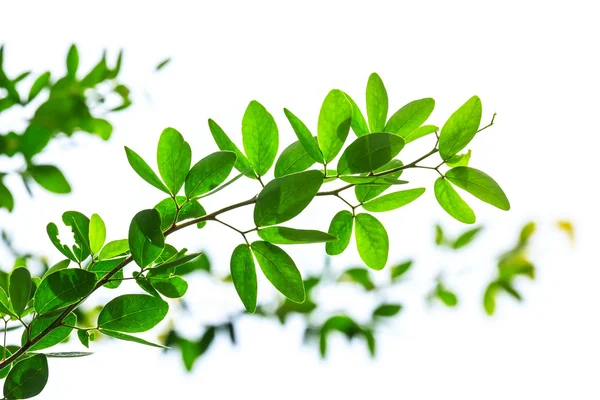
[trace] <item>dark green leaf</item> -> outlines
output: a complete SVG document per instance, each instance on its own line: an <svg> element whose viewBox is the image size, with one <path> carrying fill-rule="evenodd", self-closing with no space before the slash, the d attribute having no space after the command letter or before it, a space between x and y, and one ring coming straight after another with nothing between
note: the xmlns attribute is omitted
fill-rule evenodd
<svg viewBox="0 0 600 400"><path fill-rule="evenodd" d="M234 152L228 151L220 151L212 154L204 158L194 165L189 172L185 181L185 193L188 198L192 198L206 193L214 189L223 183L229 175L236 161L236 156Z"/></svg>
<svg viewBox="0 0 600 400"><path fill-rule="evenodd" d="M77 334L78 338L82 345L86 347L87 348L89 348L89 344L90 338L87 330L77 330Z"/></svg>
<svg viewBox="0 0 600 400"><path fill-rule="evenodd" d="M121 264L126 258L113 258L115 259L104 260L93 263L89 268L89 271L94 273L96 275L96 279L99 280L103 278L111 271ZM111 281L105 284L104 287L112 289L119 287L122 282L118 280L123 278L123 270L122 268L111 277L115 281Z"/></svg>
<svg viewBox="0 0 600 400"><path fill-rule="evenodd" d="M444 125L440 133L439 146L440 155L443 160L447 160L466 147L476 134L480 124L482 112L482 106L481 101L478 96L474 96L454 112Z"/></svg>
<svg viewBox="0 0 600 400"><path fill-rule="evenodd" d="M162 191L170 195L169 189L165 186L152 169L139 155L132 150L127 147L125 147L126 154L130 165L138 175L148 183Z"/></svg>
<svg viewBox="0 0 600 400"><path fill-rule="evenodd" d="M318 143L326 162L331 162L337 155L343 146L349 132L352 116L352 106L346 97L344 93L339 90L332 90L326 97L320 111L318 123Z"/></svg>
<svg viewBox="0 0 600 400"><path fill-rule="evenodd" d="M53 193L62 194L71 193L71 187L63 174L57 167L50 165L31 165L28 170L34 180L45 189Z"/></svg>
<svg viewBox="0 0 600 400"><path fill-rule="evenodd" d="M384 176L342 176L339 178L343 181L357 185L378 186L380 185L388 187L391 185L405 184L409 181L400 180L391 178L386 175Z"/></svg>
<svg viewBox="0 0 600 400"><path fill-rule="evenodd" d="M359 202L364 203L368 201L377 197L391 186L390 184L384 184L380 185L365 185L355 186L355 194ZM404 164L398 160L391 160L390 162L379 168L374 171L374 172L378 173L387 171L392 169L401 167ZM403 171L399 170L388 174L384 176L388 179L395 180L399 178Z"/></svg>
<svg viewBox="0 0 600 400"><path fill-rule="evenodd" d="M2 181L2 174L0 174L0 209L5 208L10 212L13 210L14 206L14 198L12 194L8 188L6 187Z"/></svg>
<svg viewBox="0 0 600 400"><path fill-rule="evenodd" d="M389 162L401 151L404 146L404 140L400 137L389 133L381 132L379 133L374 133L357 138L343 153L337 165L337 172L341 175L346 175L359 173L370 172L385 165Z"/></svg>
<svg viewBox="0 0 600 400"><path fill-rule="evenodd" d="M6 366L2 369L0 371L0 379L5 379L12 367L12 363ZM7 348L2 347L4 346L0 346L0 350L1 354L6 355L7 358L11 356L12 352Z"/></svg>
<svg viewBox="0 0 600 400"><path fill-rule="evenodd" d="M68 211L62 214L63 223L67 226L71 228L76 244L73 247L73 253L78 260L81 261L85 260L90 254L89 232L90 220L86 216L79 212L75 211Z"/></svg>
<svg viewBox="0 0 600 400"><path fill-rule="evenodd" d="M312 170L288 175L283 177L274 179L267 184L263 190L259 193L254 211L254 221L257 226L265 226L278 224L290 220L302 212L308 205L316 195L323 181L323 174L319 171Z"/></svg>
<svg viewBox="0 0 600 400"><path fill-rule="evenodd" d="M34 306L36 311L41 314L60 309L75 303L85 297L92 292L96 283L96 274L80 269L64 269L55 272L47 276L40 284L34 296Z"/></svg>
<svg viewBox="0 0 600 400"><path fill-rule="evenodd" d="M243 146L251 165L259 176L263 176L272 166L277 154L279 139L277 126L273 117L258 101L251 101L248 106L244 114L242 122L242 132Z"/></svg>
<svg viewBox="0 0 600 400"><path fill-rule="evenodd" d="M302 277L293 260L280 248L267 242L261 241L254 241L251 246L252 251L257 260L260 267L264 274L277 290L294 302L301 303L305 301L305 291Z"/></svg>
<svg viewBox="0 0 600 400"><path fill-rule="evenodd" d="M28 98L28 102L31 102L44 88L48 86L49 81L51 74L50 72L46 72L42 74L41 74L34 82L30 90Z"/></svg>
<svg viewBox="0 0 600 400"><path fill-rule="evenodd" d="M332 220L329 228L328 233L333 236L338 238L338 240L326 243L326 252L330 255L340 255L347 247L351 238L354 219L352 213L346 210L344 210L337 213Z"/></svg>
<svg viewBox="0 0 600 400"><path fill-rule="evenodd" d="M155 69L157 71L161 70L162 69L168 64L171 62L171 57L167 58L158 63Z"/></svg>
<svg viewBox="0 0 600 400"><path fill-rule="evenodd" d="M454 242L452 245L453 250L454 249L459 249L464 247L471 243L475 238L481 231L484 228L480 227L478 227L468 230L460 235Z"/></svg>
<svg viewBox="0 0 600 400"><path fill-rule="evenodd" d="M166 128L162 133L158 142L157 155L158 170L167 187L172 194L176 195L184 184L186 177L190 169L191 161L191 149L189 145L178 131L173 128Z"/></svg>
<svg viewBox="0 0 600 400"><path fill-rule="evenodd" d="M398 304L383 304L379 306L373 311L373 317L392 317L398 314L402 308L402 305Z"/></svg>
<svg viewBox="0 0 600 400"><path fill-rule="evenodd" d="M375 212L383 212L396 209L408 204L415 200L425 192L425 188L415 188L417 189L412 189L391 193L369 201L363 204L363 208L368 211Z"/></svg>
<svg viewBox="0 0 600 400"><path fill-rule="evenodd" d="M258 230L258 235L265 241L275 244L296 244L319 243L337 241L337 238L327 233L316 230L303 230L286 227L277 226L275 227L264 228Z"/></svg>
<svg viewBox="0 0 600 400"><path fill-rule="evenodd" d="M159 292L166 297L171 298L180 298L184 296L188 288L188 283L182 278L178 276L172 276L165 278L150 278L148 279L151 285Z"/></svg>
<svg viewBox="0 0 600 400"><path fill-rule="evenodd" d="M440 177L436 180L434 188L436 198L441 207L449 214L460 222L471 224L475 223L476 219L474 212L469 206L459 195L449 182L445 179Z"/></svg>
<svg viewBox="0 0 600 400"><path fill-rule="evenodd" d="M129 251L129 243L127 239L118 240L112 241L106 244L100 252L98 256L98 260L103 260L113 258L124 254Z"/></svg>
<svg viewBox="0 0 600 400"><path fill-rule="evenodd" d="M390 132L405 138L409 136L414 136L413 132L419 128L430 116L435 106L435 101L431 98L424 98L418 100L412 101L401 108L394 114L390 118L384 129L385 132ZM407 143L418 138L419 137L414 137L409 140L405 140Z"/></svg>
<svg viewBox="0 0 600 400"><path fill-rule="evenodd" d="M7 315L11 316L15 316L15 312L13 310L7 295L5 291L1 286L0 289L0 316L4 316Z"/></svg>
<svg viewBox="0 0 600 400"><path fill-rule="evenodd" d="M106 329L98 329L101 333L114 338L118 339L137 343L145 345L160 348L165 349L168 347L158 344L152 343L140 338L130 335L119 332Z"/></svg>
<svg viewBox="0 0 600 400"><path fill-rule="evenodd" d="M106 237L106 227L104 222L98 214L93 214L90 219L89 232L90 249L93 254L98 254L102 248L104 244Z"/></svg>
<svg viewBox="0 0 600 400"><path fill-rule="evenodd" d="M63 323L70 326L60 326L54 329L37 343L31 347L30 351L34 351L52 347L62 342L68 338L73 328L71 327L77 325L77 318L74 313L70 313L64 320ZM34 338L45 330L59 318L62 312L55 312L53 313L39 316L33 320L30 326L30 337ZM27 340L27 333L26 331L22 333L21 344L24 345Z"/></svg>
<svg viewBox="0 0 600 400"><path fill-rule="evenodd" d="M248 178L256 179L256 175L251 166L250 163L246 157L230 139L217 123L210 119L209 118L208 122L211 133L219 149L226 151L233 151L236 155L236 161L234 166L240 173L245 173ZM252 169L249 172L248 169Z"/></svg>
<svg viewBox="0 0 600 400"><path fill-rule="evenodd" d="M311 156L306 151L300 141L296 141L283 150L276 163L274 173L275 177L277 178L294 173L304 171L314 164L315 162Z"/></svg>
<svg viewBox="0 0 600 400"><path fill-rule="evenodd" d="M57 226L53 223L49 223L47 226L47 232L49 237L51 241L60 252L68 258L75 262L79 262L75 256L67 245L63 245L58 238L59 231Z"/></svg>
<svg viewBox="0 0 600 400"><path fill-rule="evenodd" d="M9 293L13 311L19 316L23 313L30 298L32 283L30 272L25 267L20 267L11 272L9 280Z"/></svg>
<svg viewBox="0 0 600 400"><path fill-rule="evenodd" d="M368 214L362 213L355 216L356 221L355 230L357 248L360 256L367 266L376 270L380 270L384 268L387 261L389 248L389 242L387 233L383 225L374 217Z"/></svg>
<svg viewBox="0 0 600 400"><path fill-rule="evenodd" d="M378 74L372 73L369 78L366 91L366 104L370 130L372 132L382 132L386 123L388 110L388 99L387 92L383 83Z"/></svg>
<svg viewBox="0 0 600 400"><path fill-rule="evenodd" d="M129 233L129 245L134 261L141 267L145 267L149 265L158 258L161 254L165 245L164 238L161 228L161 221L159 213L156 209L149 209L138 212L130 224Z"/></svg>
<svg viewBox="0 0 600 400"><path fill-rule="evenodd" d="M98 316L98 327L104 329L121 332L131 333L144 332L156 326L159 322L163 320L167 313L169 308L168 304L162 300L155 297L141 294L131 294L117 297L106 304Z"/></svg>
<svg viewBox="0 0 600 400"><path fill-rule="evenodd" d="M230 266L230 271L234 286L247 311L251 313L255 313L257 300L257 279L255 266L253 256L249 246L245 244L239 244L234 250L231 257Z"/></svg>
<svg viewBox="0 0 600 400"><path fill-rule="evenodd" d="M323 163L323 156L318 146L318 141L316 141L310 131L301 120L288 110L284 108L284 112L290 123L300 142L309 156L316 162Z"/></svg>
<svg viewBox="0 0 600 400"><path fill-rule="evenodd" d="M44 388L48 379L48 366L46 356L42 354L35 354L16 363L8 375L4 383L3 393L6 400L27 399L38 395Z"/></svg>
<svg viewBox="0 0 600 400"><path fill-rule="evenodd" d="M446 178L455 185L468 192L479 199L500 209L506 211L510 209L510 204L505 194L498 184L489 176L480 170L468 167L456 167L446 172Z"/></svg>

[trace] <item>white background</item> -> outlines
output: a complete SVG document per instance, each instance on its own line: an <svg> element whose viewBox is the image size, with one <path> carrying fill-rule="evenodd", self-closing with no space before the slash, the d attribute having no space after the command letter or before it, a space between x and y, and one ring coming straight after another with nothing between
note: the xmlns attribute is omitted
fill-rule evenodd
<svg viewBox="0 0 600 400"><path fill-rule="evenodd" d="M205 122L210 116L240 143L240 119L249 100L257 99L271 111L279 123L283 146L295 140L281 110L288 107L314 129L320 103L330 88L347 90L364 108L364 88L370 72L378 71L388 88L391 113L410 100L432 96L437 107L429 121L440 126L448 116L474 93L483 99L485 124L497 111L496 125L479 135L469 147L474 151L470 164L494 176L508 194L513 207L508 214L468 198L487 231L474 248L456 257L433 251L432 225L438 221L454 233L464 228L439 209L432 194L433 173L411 173L414 182L429 187L420 202L383 217L392 239L390 261L413 257L419 260L402 292L393 295L407 305L404 316L379 335L379 356L371 361L362 343L333 342L328 361L320 361L315 347L301 347L301 323L297 320L283 330L277 324L248 318L240 326L241 345L233 349L223 338L186 376L177 355L165 356L156 350L127 343L97 344L94 356L76 360L51 360L49 384L39 399L260 398L264 399L343 398L470 399L599 398L599 358L597 234L597 171L599 67L597 39L599 32L595 2L327 1L118 2L34 1L3 3L0 42L5 43L5 68L14 73L31 67L63 73L65 52L72 41L79 45L82 69L89 70L105 47L113 60L119 47L126 49L122 79L133 87L136 102L132 109L110 119L116 128L112 139L106 144L82 134L72 142L58 141L38 160L57 162L74 186L72 196L60 197L38 190L30 201L17 181L8 181L18 200L14 214L0 213L2 227L15 231L16 245L60 258L46 237L44 226L70 208L101 215L107 223L110 239L125 237L130 218L137 210L155 205L162 197L128 168L122 145L128 145L153 162L157 140L164 126L176 127L192 145L195 161L216 149ZM521 305L501 300L497 317L486 318L479 303L484 284L493 274L495 256L512 244L521 225L532 218L540 224L532 256L539 269L537 282L520 285L527 300ZM239 307L232 286L213 288L199 280L191 285L189 296L196 318L186 322L190 334L199 332L198 321L217 319L228 309ZM240 238L218 225L204 230L178 234L175 244L208 249L217 269L226 272L230 253ZM462 299L459 309L426 308L422 299L442 267L463 270L451 281ZM332 215L342 205L331 199L312 205L294 225L326 230ZM290 250L304 273L322 266L323 248L316 246ZM208 210L253 196L258 188L250 181L205 204ZM559 218L572 218L579 232L575 249L553 225ZM359 316L368 309L361 296L345 295L343 303ZM0 131L18 128L27 112L0 119ZM360 260L354 249L333 261L342 268ZM426 138L406 155L408 161L430 149ZM170 55L174 60L162 73L151 74L156 62ZM228 220L252 221L245 210L228 215ZM0 158L3 168L19 162ZM269 295L268 285L261 280L260 291ZM75 340L64 348L80 349Z"/></svg>

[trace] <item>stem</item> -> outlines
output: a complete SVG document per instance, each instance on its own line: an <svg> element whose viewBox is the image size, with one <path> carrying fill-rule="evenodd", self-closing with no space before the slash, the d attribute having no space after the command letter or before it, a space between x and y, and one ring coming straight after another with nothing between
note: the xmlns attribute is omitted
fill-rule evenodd
<svg viewBox="0 0 600 400"><path fill-rule="evenodd" d="M4 323L4 332L3 349L3 355L2 360L5 360L6 358L6 351L7 353L6 346L7 326L7 321L3 319Z"/></svg>

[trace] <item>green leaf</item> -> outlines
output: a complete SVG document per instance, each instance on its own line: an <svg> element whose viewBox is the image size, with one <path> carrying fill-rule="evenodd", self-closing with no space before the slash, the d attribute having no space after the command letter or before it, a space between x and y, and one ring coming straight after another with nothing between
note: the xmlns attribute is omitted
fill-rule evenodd
<svg viewBox="0 0 600 400"><path fill-rule="evenodd" d="M43 314L51 311L60 309L75 303L90 294L94 288L96 283L96 274L80 269L63 269L48 275L40 284L34 296L34 306L38 314Z"/></svg>
<svg viewBox="0 0 600 400"><path fill-rule="evenodd" d="M455 185L468 192L482 201L492 205L502 210L508 211L510 207L509 201L505 194L498 184L488 175L481 171L474 168L466 167L456 167L446 172L446 178Z"/></svg>
<svg viewBox="0 0 600 400"><path fill-rule="evenodd" d="M130 335L119 332L106 329L98 329L101 333L106 335L117 339L122 340L133 342L149 346L165 349L169 348L159 344L152 343L140 338Z"/></svg>
<svg viewBox="0 0 600 400"><path fill-rule="evenodd" d="M292 301L299 303L304 302L306 297L303 281L300 273L291 257L280 248L267 242L261 241L254 241L251 246L252 251L257 260L260 267L264 274L277 290Z"/></svg>
<svg viewBox="0 0 600 400"><path fill-rule="evenodd" d="M415 188L417 189L412 189L391 193L369 201L362 205L365 210L372 212L383 212L396 209L408 204L420 197L425 192L425 188Z"/></svg>
<svg viewBox="0 0 600 400"><path fill-rule="evenodd" d="M8 375L4 383L3 393L6 400L21 399L27 399L38 395L44 388L48 380L48 365L46 356L42 354L35 354L16 363Z"/></svg>
<svg viewBox="0 0 600 400"><path fill-rule="evenodd" d="M166 297L171 298L180 298L184 296L187 291L188 287L188 283L182 278L178 276L173 276L166 278L150 278L148 279L151 285L159 292Z"/></svg>
<svg viewBox="0 0 600 400"><path fill-rule="evenodd" d="M214 189L223 183L227 178L231 172L236 161L236 156L234 152L228 151L220 151L212 154L204 158L194 165L189 172L185 181L185 191L187 198L192 198L206 193Z"/></svg>
<svg viewBox="0 0 600 400"><path fill-rule="evenodd" d="M376 308L373 312L373 317L392 317L398 314L402 308L402 304L382 304Z"/></svg>
<svg viewBox="0 0 600 400"><path fill-rule="evenodd" d="M440 177L436 181L434 187L435 197L442 208L450 215L459 221L464 223L471 224L475 223L476 219L474 212L469 206L459 195L449 182L445 179Z"/></svg>
<svg viewBox="0 0 600 400"><path fill-rule="evenodd" d="M70 185L61 171L57 167L50 165L30 165L28 170L32 178L41 186L52 193L61 194L71 193L71 189Z"/></svg>
<svg viewBox="0 0 600 400"><path fill-rule="evenodd" d="M89 356L93 354L95 354L91 352L54 352L50 353L43 353L49 358L76 358Z"/></svg>
<svg viewBox="0 0 600 400"><path fill-rule="evenodd" d="M338 240L326 243L326 251L328 255L339 255L346 249L351 239L354 219L352 213L346 210L344 210L337 213L332 220L329 228L328 233L333 236L338 238Z"/></svg>
<svg viewBox="0 0 600 400"><path fill-rule="evenodd" d="M435 101L431 98L418 99L407 104L394 113L385 126L384 131L396 134L404 138L408 136L414 136L413 132L419 128L430 116L435 106ZM419 137L413 137L411 141L416 139ZM406 139L406 143L410 142Z"/></svg>
<svg viewBox="0 0 600 400"><path fill-rule="evenodd" d="M54 329L37 343L31 347L30 352L52 347L62 342L69 337L72 330L71 326L75 326L77 323L77 317L74 313L70 313L64 320L63 323L70 326L60 326ZM55 312L53 313L39 316L32 321L30 327L30 336L32 339L44 331L58 319L62 313L60 312ZM22 333L21 344L24 345L27 341L27 333L26 331Z"/></svg>
<svg viewBox="0 0 600 400"><path fill-rule="evenodd" d="M140 288L142 288L145 292L154 297L161 299L160 295L152 285L145 277L141 277L137 279L136 278L136 282Z"/></svg>
<svg viewBox="0 0 600 400"><path fill-rule="evenodd" d="M456 239L452 245L452 248L456 250L464 247L471 243L475 238L482 230L484 228L480 227L475 227L477 228L470 229L463 233Z"/></svg>
<svg viewBox="0 0 600 400"><path fill-rule="evenodd" d="M159 212L155 209L147 209L137 213L130 224L129 233L129 245L134 261L141 267L145 267L149 265L158 258L161 254L165 245L164 238L161 228L161 221Z"/></svg>
<svg viewBox="0 0 600 400"><path fill-rule="evenodd" d="M106 228L104 222L98 214L93 214L90 220L89 231L90 249L93 254L97 254L102 248L105 242L106 236Z"/></svg>
<svg viewBox="0 0 600 400"><path fill-rule="evenodd" d="M168 197L160 202L154 207L159 213L161 221L161 229L165 231L172 226L177 215L177 222L206 215L206 211L197 200L189 200L184 196L176 196L176 200L180 208L179 213L172 197Z"/></svg>
<svg viewBox="0 0 600 400"><path fill-rule="evenodd" d="M370 130L372 132L382 132L386 123L388 110L388 99L387 92L383 83L378 74L372 73L369 78L366 91L366 104Z"/></svg>
<svg viewBox="0 0 600 400"><path fill-rule="evenodd" d="M288 175L283 177L274 179L268 183L260 193L259 193L254 211L254 221L257 226L265 226L278 224L290 220L302 212L308 205L316 195L323 181L323 174L319 171L312 170Z"/></svg>
<svg viewBox="0 0 600 400"><path fill-rule="evenodd" d="M359 107L355 102L348 94L344 93L346 97L352 106L352 114L351 127L357 136L363 136L369 133L369 129L366 121Z"/></svg>
<svg viewBox="0 0 600 400"><path fill-rule="evenodd" d="M13 310L7 295L5 291L1 286L0 289L0 315L3 316L7 315L11 316L15 316L15 312Z"/></svg>
<svg viewBox="0 0 600 400"><path fill-rule="evenodd" d="M0 371L0 379L5 379L12 367L12 363L6 366L2 369ZM3 355L5 354L7 358L11 356L12 352L7 348L2 347L4 346L0 346L0 351Z"/></svg>
<svg viewBox="0 0 600 400"><path fill-rule="evenodd" d="M170 194L169 190L158 177L152 169L139 155L129 148L125 146L125 149L128 161L131 166L138 175L148 183L160 190L168 194Z"/></svg>
<svg viewBox="0 0 600 400"><path fill-rule="evenodd" d="M75 262L79 262L75 256L67 245L63 245L58 238L59 231L57 226L53 223L49 223L47 226L47 232L49 237L51 241L60 252L68 258Z"/></svg>
<svg viewBox="0 0 600 400"><path fill-rule="evenodd" d="M326 97L321 108L318 121L318 143L326 162L329 163L335 158L343 146L349 132L352 116L352 106L343 92L339 90L332 90Z"/></svg>
<svg viewBox="0 0 600 400"><path fill-rule="evenodd" d="M11 272L9 280L9 293L13 311L19 316L23 313L30 298L32 283L30 272L25 267L20 267Z"/></svg>
<svg viewBox="0 0 600 400"><path fill-rule="evenodd" d="M316 162L323 163L323 156L319 148L318 143L310 131L303 122L292 113L288 110L284 108L284 112L292 127L299 141L302 145L311 158Z"/></svg>
<svg viewBox="0 0 600 400"><path fill-rule="evenodd" d="M355 193L356 197L359 202L364 203L370 200L375 198L391 187L391 184L383 184L381 185L363 185L355 186ZM379 168L374 171L376 173L384 172L390 170L401 167L404 164L398 160L391 160L390 162ZM399 178L404 170L400 170L384 175L388 179L395 180Z"/></svg>
<svg viewBox="0 0 600 400"><path fill-rule="evenodd" d="M265 241L275 244L302 244L315 243L332 242L337 241L337 238L327 233L316 230L303 230L286 227L277 226L275 227L264 228L258 230L258 235Z"/></svg>
<svg viewBox="0 0 600 400"><path fill-rule="evenodd" d="M248 106L244 114L242 122L242 136L244 149L250 162L258 176L263 176L272 166L277 154L279 139L277 126L273 117L258 101L251 101Z"/></svg>
<svg viewBox="0 0 600 400"><path fill-rule="evenodd" d="M10 212L13 210L14 206L14 198L11 193L9 189L6 187L2 181L2 174L0 174L0 209L5 208Z"/></svg>
<svg viewBox="0 0 600 400"><path fill-rule="evenodd" d="M66 226L70 227L76 243L73 247L73 253L78 260L81 261L85 260L90 254L89 230L90 220L82 213L75 211L68 211L63 213L62 218L63 222Z"/></svg>
<svg viewBox="0 0 600 400"><path fill-rule="evenodd" d="M385 165L389 162L401 151L404 146L404 141L401 137L388 133L374 133L360 137L347 147L339 161L337 167L338 174L343 175L370 172Z"/></svg>
<svg viewBox="0 0 600 400"><path fill-rule="evenodd" d="M367 266L376 270L380 270L384 268L387 261L389 249L389 242L387 233L383 225L374 217L368 214L361 213L356 216L355 232L357 248L360 256Z"/></svg>
<svg viewBox="0 0 600 400"><path fill-rule="evenodd" d="M230 266L230 271L234 286L244 306L248 312L253 313L256 311L257 296L257 279L254 261L250 246L243 244L239 244L234 250L231 257Z"/></svg>
<svg viewBox="0 0 600 400"><path fill-rule="evenodd" d="M77 334L78 338L82 345L86 347L87 348L89 348L89 344L90 338L87 330L77 330Z"/></svg>
<svg viewBox="0 0 600 400"><path fill-rule="evenodd" d="M477 132L480 124L482 112L482 106L481 101L478 96L473 96L455 112L451 116L444 125L440 133L439 144L439 152L443 160L448 160L468 145Z"/></svg>
<svg viewBox="0 0 600 400"><path fill-rule="evenodd" d="M167 315L169 307L167 303L162 300L152 296L141 294L130 294L117 297L106 304L98 316L98 327L104 329L121 332L134 333L147 331L157 325Z"/></svg>
<svg viewBox="0 0 600 400"><path fill-rule="evenodd" d="M496 295L499 289L497 282L491 282L487 287L484 293L483 300L483 304L485 312L490 316L494 314L496 307Z"/></svg>
<svg viewBox="0 0 600 400"><path fill-rule="evenodd" d="M120 239L122 240L117 240L109 242L103 247L98 256L98 260L104 260L116 257L124 254L129 251L129 243L127 239Z"/></svg>
<svg viewBox="0 0 600 400"><path fill-rule="evenodd" d="M246 157L230 139L218 124L210 118L208 121L209 128L216 143L220 150L229 151L233 151L236 155L236 161L234 166L240 173L245 173L248 178L256 179L256 174ZM249 172L248 169L252 169Z"/></svg>
<svg viewBox="0 0 600 400"><path fill-rule="evenodd" d="M393 283L394 282L396 281L405 274L411 267L413 263L413 261L412 260L408 260L404 262L394 266L390 269L390 275Z"/></svg>
<svg viewBox="0 0 600 400"><path fill-rule="evenodd" d="M173 128L166 128L162 133L158 142L157 155L158 170L170 193L176 195L184 184L187 175L190 169L191 161L191 149L189 145L178 131Z"/></svg>
<svg viewBox="0 0 600 400"><path fill-rule="evenodd" d="M75 44L72 44L68 52L66 61L67 73L67 77L75 78L79 63L79 57L78 50Z"/></svg>
<svg viewBox="0 0 600 400"><path fill-rule="evenodd" d="M313 165L315 162L307 152L300 141L296 141L286 148L283 151L276 162L274 174L276 178L277 178L294 173L304 171Z"/></svg>
<svg viewBox="0 0 600 400"><path fill-rule="evenodd" d="M48 71L40 75L34 82L30 90L28 97L28 102L31 102L44 88L48 86L51 75L52 74Z"/></svg>
<svg viewBox="0 0 600 400"><path fill-rule="evenodd" d="M365 291L373 291L376 287L371 278L369 270L362 268L352 268L347 270L338 278L337 282L353 282L358 284L362 286Z"/></svg>
<svg viewBox="0 0 600 400"><path fill-rule="evenodd" d="M468 152L463 154L457 154L453 156L447 161L446 162L447 165L452 168L461 166L465 167L469 165L468 164L470 160L471 154L471 150L468 150Z"/></svg>
<svg viewBox="0 0 600 400"><path fill-rule="evenodd" d="M407 181L390 178L386 176L342 176L339 178L343 181L357 185L376 186L382 185L387 188L391 185L405 184L409 182Z"/></svg>
<svg viewBox="0 0 600 400"><path fill-rule="evenodd" d="M456 295L452 292L447 289L440 283L439 282L436 288L435 294L446 306L451 307L455 307L458 303L458 299Z"/></svg>
<svg viewBox="0 0 600 400"><path fill-rule="evenodd" d="M442 227L438 224L436 224L435 227L436 234L435 237L435 244L439 246L444 244L446 241L446 240Z"/></svg>
<svg viewBox="0 0 600 400"><path fill-rule="evenodd" d="M405 139L405 143L407 144L420 138L421 138L438 131L439 129L437 126L433 125L425 125L418 128L404 136L402 137Z"/></svg>
<svg viewBox="0 0 600 400"><path fill-rule="evenodd" d="M156 71L160 71L162 69L168 64L171 62L171 58L169 57L159 62L155 68Z"/></svg>
<svg viewBox="0 0 600 400"><path fill-rule="evenodd" d="M107 120L99 118L85 118L81 123L81 129L86 132L94 134L98 136L103 140L107 140L112 136L113 127Z"/></svg>
<svg viewBox="0 0 600 400"><path fill-rule="evenodd" d="M113 258L115 259L104 260L93 263L89 268L89 271L94 273L96 275L96 279L99 280L103 278L111 271L121 264L126 258ZM123 270L122 268L110 278L116 281L110 281L103 286L110 289L114 289L120 286L121 282L119 279L123 279Z"/></svg>

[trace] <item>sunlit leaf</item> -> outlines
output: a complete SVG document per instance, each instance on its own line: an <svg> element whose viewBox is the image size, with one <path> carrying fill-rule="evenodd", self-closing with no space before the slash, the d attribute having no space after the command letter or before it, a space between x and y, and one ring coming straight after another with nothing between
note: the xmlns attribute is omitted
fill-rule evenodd
<svg viewBox="0 0 600 400"><path fill-rule="evenodd" d="M388 99L387 92L383 83L378 74L372 73L369 78L366 91L366 100L367 114L369 122L369 127L371 132L382 132L386 123L388 110Z"/></svg>
<svg viewBox="0 0 600 400"><path fill-rule="evenodd" d="M256 179L256 175L252 168L247 158L231 140L218 124L210 118L208 121L209 128L214 139L219 149L226 151L233 151L236 155L236 161L234 166L240 173L245 173L248 178Z"/></svg>
<svg viewBox="0 0 600 400"><path fill-rule="evenodd" d="M138 212L132 220L129 230L129 245L134 261L141 267L145 267L149 265L160 256L164 247L164 236L161 229L161 221L159 213L156 209L149 209Z"/></svg>
<svg viewBox="0 0 600 400"><path fill-rule="evenodd" d="M389 241L387 233L383 225L374 217L369 214L361 213L356 216L355 232L357 248L360 256L367 266L376 270L382 270L387 261L389 249Z"/></svg>
<svg viewBox="0 0 600 400"><path fill-rule="evenodd" d="M169 190L164 184L158 177L152 169L139 155L129 148L125 147L127 158L129 163L134 170L140 177L153 186L166 193L170 194Z"/></svg>
<svg viewBox="0 0 600 400"><path fill-rule="evenodd" d="M41 186L52 193L61 194L71 193L71 187L62 172L57 167L50 165L31 165L28 170L32 178Z"/></svg>
<svg viewBox="0 0 600 400"><path fill-rule="evenodd" d="M106 227L101 217L97 214L93 214L90 219L89 233L90 247L92 253L97 254L102 248L104 244L106 237Z"/></svg>
<svg viewBox="0 0 600 400"><path fill-rule="evenodd" d="M446 178L455 185L468 192L479 199L498 208L506 211L510 209L510 204L508 199L503 191L500 187L490 176L479 170L469 167L456 167L446 172Z"/></svg>
<svg viewBox="0 0 600 400"><path fill-rule="evenodd" d="M469 224L475 223L476 219L474 212L469 206L458 194L449 182L445 179L440 177L436 180L434 188L436 198L441 207L449 214L456 219L461 222Z"/></svg>
<svg viewBox="0 0 600 400"><path fill-rule="evenodd" d="M399 208L408 204L420 197L425 192L425 188L418 188L395 192L378 197L363 204L362 206L365 210L373 212L383 212L393 210Z"/></svg>
<svg viewBox="0 0 600 400"><path fill-rule="evenodd" d="M357 138L353 143L348 146L340 158L337 167L338 174L343 175L370 172L385 165L389 162L401 151L404 146L404 141L401 137L388 133L374 133Z"/></svg>
<svg viewBox="0 0 600 400"><path fill-rule="evenodd" d="M319 116L318 125L318 142L324 158L327 163L331 162L337 155L343 146L348 134L350 127L352 115L352 106L346 97L344 93L338 90L332 90L326 97L322 105Z"/></svg>
<svg viewBox="0 0 600 400"><path fill-rule="evenodd" d="M334 237L338 237L338 241L326 242L326 252L330 255L339 255L346 249L350 241L352 234L354 218L351 212L344 210L337 213L332 220L329 228L328 233Z"/></svg>
<svg viewBox="0 0 600 400"><path fill-rule="evenodd" d="M98 317L98 327L107 330L130 333L144 332L156 326L159 322L163 320L167 313L169 308L168 304L162 300L152 296L140 294L130 294L117 297L106 304L103 308Z"/></svg>
<svg viewBox="0 0 600 400"><path fill-rule="evenodd" d="M314 164L315 162L312 158L306 151L303 145L298 140L283 150L276 163L274 173L276 178L277 178L294 173L304 171Z"/></svg>
<svg viewBox="0 0 600 400"><path fill-rule="evenodd" d="M189 172L185 181L185 193L188 198L192 198L206 193L214 189L223 183L227 178L231 172L236 161L236 156L234 152L228 151L219 151L212 154L204 158L194 165Z"/></svg>
<svg viewBox="0 0 600 400"><path fill-rule="evenodd" d="M239 244L232 253L230 264L230 271L234 286L247 311L251 313L255 313L257 298L257 281L255 265L253 256L249 246L245 244Z"/></svg>
<svg viewBox="0 0 600 400"><path fill-rule="evenodd" d="M243 146L249 161L258 175L263 176L271 167L276 157L279 143L279 139L277 126L273 117L261 104L256 101L251 101L244 114L242 122L242 130Z"/></svg>
<svg viewBox="0 0 600 400"><path fill-rule="evenodd" d="M278 226L274 227L264 228L258 230L258 235L265 241L275 244L296 244L319 243L337 241L337 238L327 233L316 230L304 230L285 227Z"/></svg>
<svg viewBox="0 0 600 400"><path fill-rule="evenodd" d="M310 131L302 121L287 109L284 109L284 112L292 127L299 141L304 148L307 154L316 162L323 163L323 156L318 146L318 143Z"/></svg>
<svg viewBox="0 0 600 400"><path fill-rule="evenodd" d="M94 289L96 282L96 274L82 269L62 269L47 276L40 284L34 296L34 306L36 311L41 314L60 309L77 302L87 296Z"/></svg>
<svg viewBox="0 0 600 400"><path fill-rule="evenodd" d="M444 125L440 133L439 148L440 155L443 160L448 160L468 145L475 135L479 127L482 113L482 106L481 101L478 96L473 96L455 112L451 116Z"/></svg>
<svg viewBox="0 0 600 400"><path fill-rule="evenodd" d="M184 140L182 135L176 130L172 128L166 128L162 133L158 142L157 155L158 170L170 193L176 195L183 185L191 165L191 149L188 143Z"/></svg>
<svg viewBox="0 0 600 400"><path fill-rule="evenodd" d="M433 128L428 128L428 129L416 134L414 133L430 116L435 106L435 101L431 98L424 98L408 103L391 116L384 129L385 132L393 133L401 137L405 138L407 143L425 135L423 132L429 131ZM407 138L413 136L409 139Z"/></svg>

